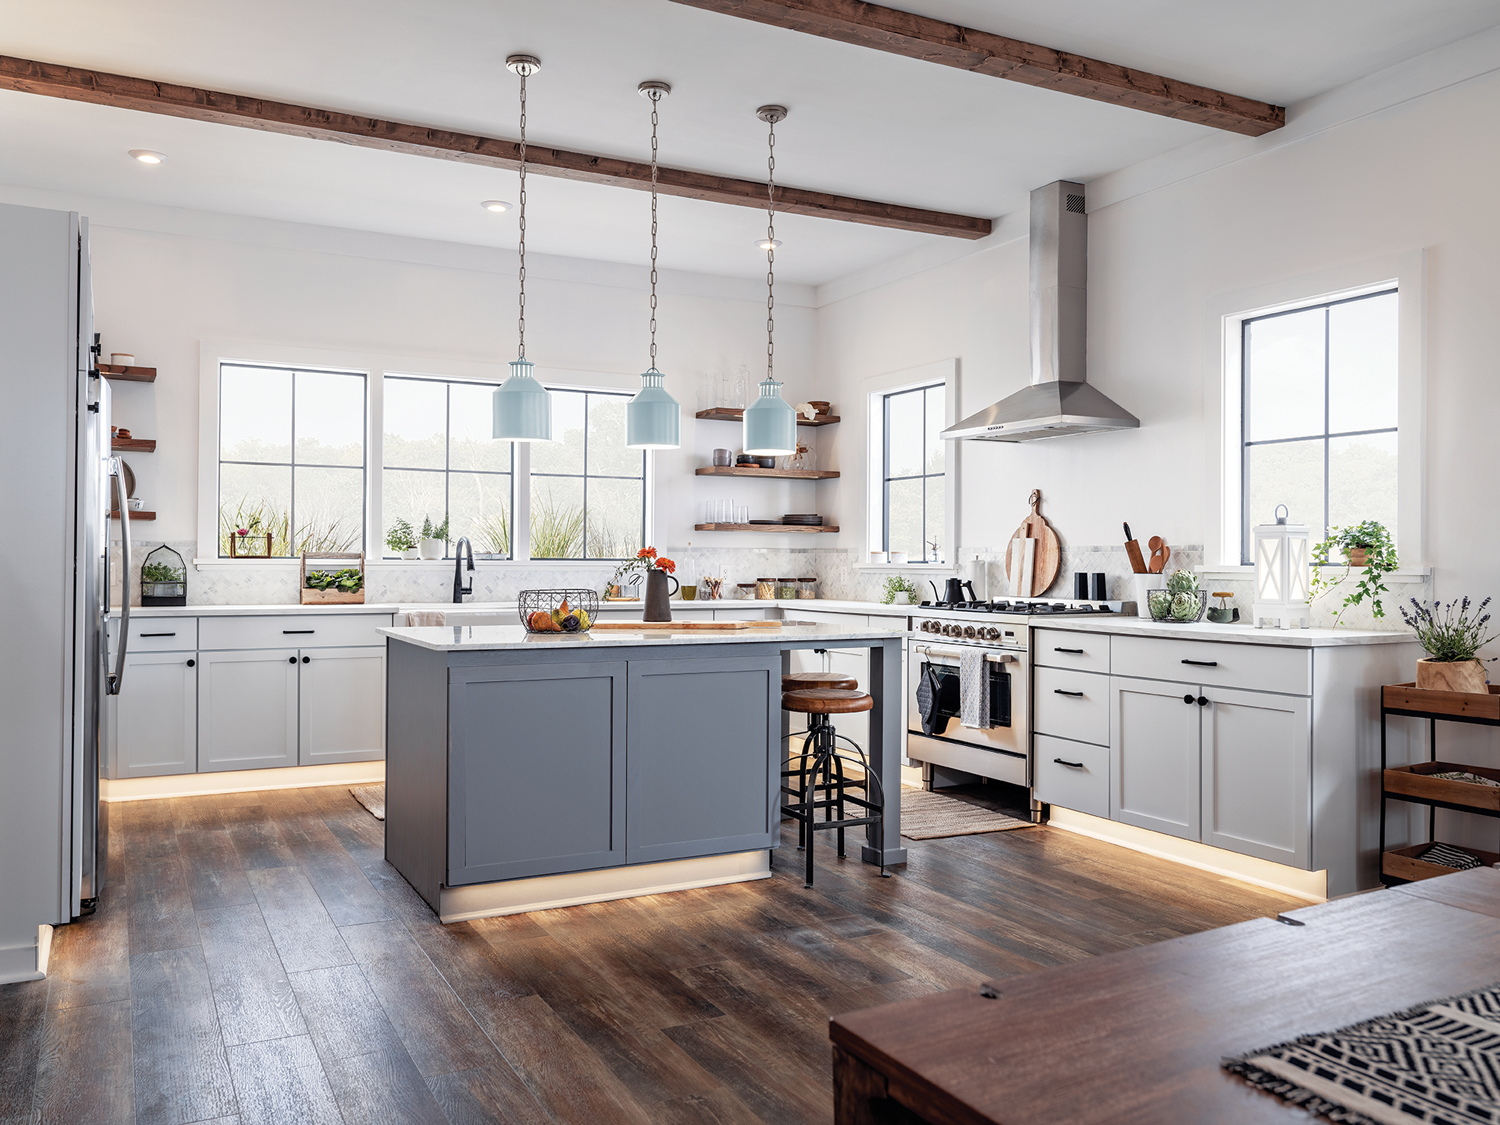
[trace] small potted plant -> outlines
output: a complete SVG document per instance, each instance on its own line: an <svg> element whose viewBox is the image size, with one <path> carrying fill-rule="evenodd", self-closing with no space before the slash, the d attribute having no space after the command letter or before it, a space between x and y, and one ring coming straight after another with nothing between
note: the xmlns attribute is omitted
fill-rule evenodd
<svg viewBox="0 0 1500 1125"><path fill-rule="evenodd" d="M403 518L396 518L386 536L386 545L404 559L415 559L419 557L416 533L411 523Z"/></svg>
<svg viewBox="0 0 1500 1125"><path fill-rule="evenodd" d="M441 559L445 552L449 531L449 520L446 515L441 524L434 525L429 517L424 516L424 520L419 548L420 558L429 560Z"/></svg>
<svg viewBox="0 0 1500 1125"><path fill-rule="evenodd" d="M914 604L919 598L919 590L911 580L901 576L894 575L887 577L884 581L882 603L903 605Z"/></svg>
<svg viewBox="0 0 1500 1125"><path fill-rule="evenodd" d="M1397 553L1389 531L1377 521L1367 520L1357 525L1331 528L1328 536L1313 548L1309 603L1333 591L1357 568L1363 572L1354 587L1345 597L1334 621L1335 629L1343 613L1369 599L1373 616L1378 619L1386 616L1380 596L1388 592L1383 576L1397 569ZM1323 568L1331 565L1330 556L1335 549L1343 556L1344 570L1329 579L1324 577Z"/></svg>
<svg viewBox="0 0 1500 1125"><path fill-rule="evenodd" d="M1428 655L1417 662L1416 685L1418 689L1489 694L1483 660L1477 657L1478 650L1496 638L1496 634L1484 635L1484 628L1492 616L1485 612L1491 600L1488 596L1471 612L1471 600L1466 596L1460 600L1446 603L1435 601L1430 605L1410 598L1412 610L1409 614L1405 606L1398 607L1405 623L1413 629L1416 639Z"/></svg>
<svg viewBox="0 0 1500 1125"><path fill-rule="evenodd" d="M619 566L610 581L610 585L618 585L630 574L632 584L644 582L644 603L643 622L668 622L672 621L669 601L672 590L668 590L667 582L678 583L673 575L675 571L675 561L664 557L658 557L655 547L645 547L640 550L635 558L627 560Z"/></svg>

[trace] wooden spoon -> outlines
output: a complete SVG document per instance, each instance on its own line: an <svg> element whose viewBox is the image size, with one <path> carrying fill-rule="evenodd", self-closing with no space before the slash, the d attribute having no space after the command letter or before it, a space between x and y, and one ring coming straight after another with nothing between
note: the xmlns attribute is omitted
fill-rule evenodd
<svg viewBox="0 0 1500 1125"><path fill-rule="evenodd" d="M1160 536L1152 536L1148 541L1148 546L1152 553L1148 567L1150 573L1163 573L1170 557L1171 551Z"/></svg>

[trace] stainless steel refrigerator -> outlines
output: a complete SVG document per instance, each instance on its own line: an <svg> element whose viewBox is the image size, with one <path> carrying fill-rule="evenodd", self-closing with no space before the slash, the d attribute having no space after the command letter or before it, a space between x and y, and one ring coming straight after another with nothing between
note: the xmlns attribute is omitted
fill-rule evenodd
<svg viewBox="0 0 1500 1125"><path fill-rule="evenodd" d="M0 646L0 984L42 975L52 926L90 914L105 885L104 809L99 800L99 767L105 696L120 691L129 622L122 621L117 665L109 667L105 629L108 616L111 508L126 509L118 459L110 451L110 386L97 370L87 220L74 213L0 204L0 469L0 528L0 585L6 600L7 643ZM129 591L129 523L123 518L113 522L121 531L125 590Z"/></svg>

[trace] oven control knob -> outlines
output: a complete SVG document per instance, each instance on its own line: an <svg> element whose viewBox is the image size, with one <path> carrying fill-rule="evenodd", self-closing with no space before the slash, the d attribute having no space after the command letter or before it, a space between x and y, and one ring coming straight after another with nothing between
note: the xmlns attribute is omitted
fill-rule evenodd
<svg viewBox="0 0 1500 1125"><path fill-rule="evenodd" d="M962 634L962 627L957 624L949 624L945 629L946 635L953 637L960 637Z"/></svg>
<svg viewBox="0 0 1500 1125"><path fill-rule="evenodd" d="M932 633L940 630L939 623L933 620L928 620L923 622L921 627L924 632Z"/></svg>
<svg viewBox="0 0 1500 1125"><path fill-rule="evenodd" d="M963 630L963 636L969 639L973 639L977 636L977 632L974 626L965 626Z"/></svg>

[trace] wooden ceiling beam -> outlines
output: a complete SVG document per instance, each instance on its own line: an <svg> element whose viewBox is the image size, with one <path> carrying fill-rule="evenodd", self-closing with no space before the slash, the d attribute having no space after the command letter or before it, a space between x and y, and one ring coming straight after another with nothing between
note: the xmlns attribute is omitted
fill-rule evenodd
<svg viewBox="0 0 1500 1125"><path fill-rule="evenodd" d="M0 55L0 88L66 99L511 170L519 168L519 142L353 115L346 113ZM777 187L777 211L968 239L982 238L991 233L992 220L782 186ZM527 145L527 172L649 191L650 164L553 148L531 142ZM766 206L765 182L659 166L658 189L663 194L760 209Z"/></svg>
<svg viewBox="0 0 1500 1125"><path fill-rule="evenodd" d="M1285 108L1212 89L858 0L674 0L674 2L788 29L1110 103L1250 136L1258 136L1285 126Z"/></svg>

